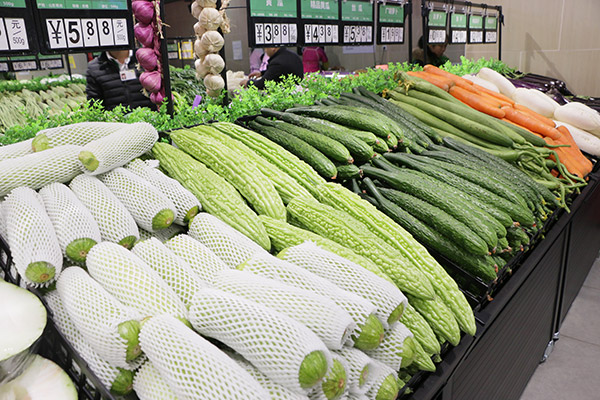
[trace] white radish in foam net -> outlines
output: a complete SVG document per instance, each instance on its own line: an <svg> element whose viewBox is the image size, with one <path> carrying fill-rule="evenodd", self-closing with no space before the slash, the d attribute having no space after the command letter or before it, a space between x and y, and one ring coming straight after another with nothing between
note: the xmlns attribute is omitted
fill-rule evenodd
<svg viewBox="0 0 600 400"><path fill-rule="evenodd" d="M343 358L347 365L348 385L350 393L363 394L365 393L367 388L366 384L369 377L370 370L374 368L374 364L369 356L360 350L346 346L339 350L333 352Z"/></svg>
<svg viewBox="0 0 600 400"><path fill-rule="evenodd" d="M230 269L227 265L205 245L190 236L183 234L173 237L164 244L174 253L186 261L198 278L211 286L215 275L219 270Z"/></svg>
<svg viewBox="0 0 600 400"><path fill-rule="evenodd" d="M41 151L46 149L64 145L72 145L83 146L92 141L106 136L127 126L125 123L107 122L83 122L63 126L45 129L38 132L33 140L32 145L35 151Z"/></svg>
<svg viewBox="0 0 600 400"><path fill-rule="evenodd" d="M178 400L178 398L170 387L166 380L161 376L159 372L151 361L147 360L136 372L133 384L134 391L140 400Z"/></svg>
<svg viewBox="0 0 600 400"><path fill-rule="evenodd" d="M368 351L365 353L374 359L387 365L397 371L402 367L405 367L411 364L416 356L417 351L415 347L414 337L412 333L407 327L400 323L396 323L391 328L386 330L383 341L379 347L373 350Z"/></svg>

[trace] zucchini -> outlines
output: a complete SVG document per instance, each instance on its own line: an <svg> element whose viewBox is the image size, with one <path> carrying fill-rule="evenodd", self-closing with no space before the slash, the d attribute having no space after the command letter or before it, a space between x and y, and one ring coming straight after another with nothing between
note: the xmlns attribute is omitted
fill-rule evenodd
<svg viewBox="0 0 600 400"><path fill-rule="evenodd" d="M277 128L286 132L308 143L321 152L333 161L349 164L353 163L353 159L346 147L337 141L309 129L297 126L284 121L276 121L270 120L259 115L254 121L260 124Z"/></svg>

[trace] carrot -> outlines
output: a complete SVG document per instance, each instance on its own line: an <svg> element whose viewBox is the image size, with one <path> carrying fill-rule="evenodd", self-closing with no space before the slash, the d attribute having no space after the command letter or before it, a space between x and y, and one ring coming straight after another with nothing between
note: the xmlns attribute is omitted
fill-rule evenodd
<svg viewBox="0 0 600 400"><path fill-rule="evenodd" d="M440 76L436 76L432 74L428 74L422 71L409 71L406 73L410 76L417 77L423 79L445 91L448 91L450 87L455 84L453 82Z"/></svg>
<svg viewBox="0 0 600 400"><path fill-rule="evenodd" d="M453 86L455 87L450 88L449 93L456 98L469 106L474 109L497 118L504 118L505 112L501 108L492 106L484 99L481 96L473 94L473 93L458 86Z"/></svg>
<svg viewBox="0 0 600 400"><path fill-rule="evenodd" d="M437 67L430 64L428 64L423 67L425 72L444 77L453 81L455 85L461 87L474 93L479 94L479 91L473 87L473 82L472 82L454 74L444 71Z"/></svg>
<svg viewBox="0 0 600 400"><path fill-rule="evenodd" d="M482 97L494 102L500 104L500 106L513 106L512 104L508 102L493 96L487 93L480 91Z"/></svg>
<svg viewBox="0 0 600 400"><path fill-rule="evenodd" d="M485 93L498 99L506 102L510 104L510 105L514 105L515 103L512 99L502 94L488 89L484 87L477 84L473 84L474 88L475 88L481 92Z"/></svg>
<svg viewBox="0 0 600 400"><path fill-rule="evenodd" d="M540 133L544 136L548 136L553 139L558 139L561 135L559 131L555 128L552 128L542 123L536 119L514 109L514 108L506 106L501 107L505 112L506 118L520 125L525 127L534 132Z"/></svg>
<svg viewBox="0 0 600 400"><path fill-rule="evenodd" d="M585 175L592 171L593 165L590 160L585 157L580 150L569 131L565 126L560 126L556 129L562 134L561 140L571 145L569 151L580 164Z"/></svg>
<svg viewBox="0 0 600 400"><path fill-rule="evenodd" d="M521 104L515 104L514 107L517 110L525 113L531 117L533 117L537 119L541 122L553 128L557 125L550 119L541 115L538 113Z"/></svg>

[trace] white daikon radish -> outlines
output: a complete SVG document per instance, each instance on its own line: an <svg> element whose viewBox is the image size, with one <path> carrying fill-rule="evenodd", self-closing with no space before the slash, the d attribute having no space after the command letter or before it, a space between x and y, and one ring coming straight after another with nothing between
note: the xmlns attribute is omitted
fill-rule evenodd
<svg viewBox="0 0 600 400"><path fill-rule="evenodd" d="M463 75L462 77L465 79L469 80L474 83L487 89L495 92L498 93L500 92L497 86L491 82L481 78L475 75Z"/></svg>
<svg viewBox="0 0 600 400"><path fill-rule="evenodd" d="M499 73L487 67L482 67L478 73L477 76L492 83L499 89L500 93L512 98L515 90L516 90L515 86L505 77Z"/></svg>
<svg viewBox="0 0 600 400"><path fill-rule="evenodd" d="M554 115L555 105L549 100L551 99L546 100L535 93L538 93L545 97L548 97L535 89L521 88L516 88L512 98L517 103L525 106L535 112L545 117L551 117Z"/></svg>
<svg viewBox="0 0 600 400"><path fill-rule="evenodd" d="M554 114L554 119L571 125L597 135L600 135L600 115L594 110L578 102L571 102L556 108Z"/></svg>
<svg viewBox="0 0 600 400"><path fill-rule="evenodd" d="M554 120L557 126L564 126L568 129L572 136L579 149L591 155L600 156L600 137L592 134L586 131L573 126L564 122Z"/></svg>

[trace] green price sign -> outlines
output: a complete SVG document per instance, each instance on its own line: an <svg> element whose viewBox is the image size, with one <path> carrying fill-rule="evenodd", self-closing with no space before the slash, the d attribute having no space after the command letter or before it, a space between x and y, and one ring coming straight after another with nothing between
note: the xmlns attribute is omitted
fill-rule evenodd
<svg viewBox="0 0 600 400"><path fill-rule="evenodd" d="M440 11L430 11L429 13L428 26L433 27L444 27L446 26L446 22L447 16L446 12Z"/></svg>
<svg viewBox="0 0 600 400"><path fill-rule="evenodd" d="M489 16L485 18L485 29L488 30L496 30L497 28L497 17L493 17Z"/></svg>
<svg viewBox="0 0 600 400"><path fill-rule="evenodd" d="M347 1L342 3L342 21L352 21L373 22L373 14L374 7L370 2L358 1Z"/></svg>
<svg viewBox="0 0 600 400"><path fill-rule="evenodd" d="M337 21L339 13L338 2L334 0L301 0L301 18L306 19L335 20Z"/></svg>
<svg viewBox="0 0 600 400"><path fill-rule="evenodd" d="M63 0L37 0L37 4L38 8L43 9L64 9L65 7L65 1Z"/></svg>
<svg viewBox="0 0 600 400"><path fill-rule="evenodd" d="M396 5L381 5L379 9L379 22L383 23L404 24L404 7Z"/></svg>
<svg viewBox="0 0 600 400"><path fill-rule="evenodd" d="M66 0L65 2L67 10L68 9L79 10L83 10L92 9L92 1L74 0Z"/></svg>
<svg viewBox="0 0 600 400"><path fill-rule="evenodd" d="M250 0L250 11L251 17L264 17L287 18L297 18L297 5L296 0Z"/></svg>
<svg viewBox="0 0 600 400"><path fill-rule="evenodd" d="M460 14L455 13L451 14L450 22L450 26L451 28L466 29L467 27L467 18L466 14Z"/></svg>
<svg viewBox="0 0 600 400"><path fill-rule="evenodd" d="M26 5L25 0L0 0L0 7L9 8L26 8Z"/></svg>
<svg viewBox="0 0 600 400"><path fill-rule="evenodd" d="M469 18L469 28L472 29L483 29L483 17L481 16L475 15L471 15Z"/></svg>

